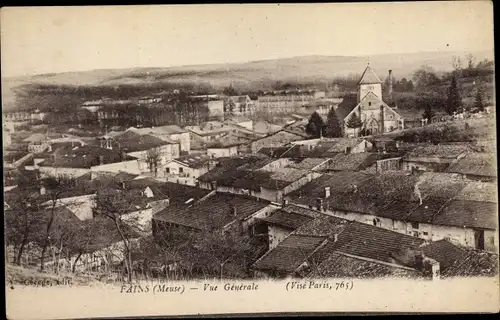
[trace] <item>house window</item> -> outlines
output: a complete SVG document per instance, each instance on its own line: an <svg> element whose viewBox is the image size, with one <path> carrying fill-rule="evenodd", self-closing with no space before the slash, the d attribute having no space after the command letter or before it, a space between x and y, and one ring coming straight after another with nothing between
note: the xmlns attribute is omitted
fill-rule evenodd
<svg viewBox="0 0 500 320"><path fill-rule="evenodd" d="M179 173L183 173L183 169L181 166L179 169Z"/></svg>
<svg viewBox="0 0 500 320"><path fill-rule="evenodd" d="M165 169L167 174L171 173L170 172L170 168L166 167L168 168Z"/></svg>
<svg viewBox="0 0 500 320"><path fill-rule="evenodd" d="M411 225L412 229L419 229L419 223L417 222L412 222Z"/></svg>
<svg viewBox="0 0 500 320"><path fill-rule="evenodd" d="M368 105L371 106L373 104L370 102L368 102Z"/></svg>
<svg viewBox="0 0 500 320"><path fill-rule="evenodd" d="M423 235L427 236L428 234L428 232L423 232Z"/></svg>

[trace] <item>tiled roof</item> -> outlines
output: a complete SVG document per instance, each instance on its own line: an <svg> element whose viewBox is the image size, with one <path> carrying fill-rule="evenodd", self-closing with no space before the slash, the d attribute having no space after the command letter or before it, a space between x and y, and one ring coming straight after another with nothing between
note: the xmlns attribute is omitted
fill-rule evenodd
<svg viewBox="0 0 500 320"><path fill-rule="evenodd" d="M143 151L148 150L160 147L169 144L173 144L178 143L173 141L166 141L165 139L161 139L151 135L142 135L134 133L131 131L127 131L123 134L115 137L114 140L119 143L120 147L128 152Z"/></svg>
<svg viewBox="0 0 500 320"><path fill-rule="evenodd" d="M370 166L375 163L378 158L377 154L367 153L354 153L348 154L342 153L338 153L329 160L327 164L323 168L324 170L337 171L356 171L364 169Z"/></svg>
<svg viewBox="0 0 500 320"><path fill-rule="evenodd" d="M284 153L292 147L264 147L258 150L259 155L260 154L263 154L270 157L276 158L280 158L283 153Z"/></svg>
<svg viewBox="0 0 500 320"><path fill-rule="evenodd" d="M166 126L162 126L150 128L134 128L132 129L141 134L177 134L184 133L188 132L188 131L176 125L164 125Z"/></svg>
<svg viewBox="0 0 500 320"><path fill-rule="evenodd" d="M369 174L357 172L340 172L333 174L323 175L288 195L292 201L300 204L316 206L317 198L325 198L325 187L330 187L330 196L324 200L325 208L370 214L402 221L417 222L460 227L494 229L497 209L493 187L490 186L490 195L486 195L481 199L486 201L474 201L472 195L473 191L465 189L467 181L453 180L448 180L440 174L424 174L423 176L409 175L399 172L379 174ZM418 197L415 193L415 185L421 178L420 190L423 202L420 206ZM478 182L469 182L476 186Z"/></svg>
<svg viewBox="0 0 500 320"><path fill-rule="evenodd" d="M468 145L464 144L443 144L435 145L432 144L428 145L418 146L408 153L406 157L409 158L414 158L433 157L447 159L455 159L461 155L472 150Z"/></svg>
<svg viewBox="0 0 500 320"><path fill-rule="evenodd" d="M394 262L393 254L405 250L418 248L424 241L424 240L403 234L362 223L351 221L338 236L338 241L329 241L322 250L329 251L337 251L348 254L390 263Z"/></svg>
<svg viewBox="0 0 500 320"><path fill-rule="evenodd" d="M413 270L395 265L384 264L362 259L344 255L337 252L333 252L327 258L314 268L312 273L307 276L309 278L320 278L324 277L333 278L356 278L361 279L389 277L392 278L421 278L422 274L418 270Z"/></svg>
<svg viewBox="0 0 500 320"><path fill-rule="evenodd" d="M275 248L267 252L267 253L254 263L253 268L261 270L272 270L290 272L294 272L300 265L304 263L309 256L326 240L322 237L293 235L292 234L284 240Z"/></svg>
<svg viewBox="0 0 500 320"><path fill-rule="evenodd" d="M305 223L313 219L313 218L309 216L291 212L285 211L281 209L274 211L272 215L266 218L260 219L269 224L291 229L293 230L299 227Z"/></svg>
<svg viewBox="0 0 500 320"><path fill-rule="evenodd" d="M210 157L208 155L204 154L192 154L184 156L183 156L175 160L182 163L192 168L197 168L206 167L209 161L210 161Z"/></svg>
<svg viewBox="0 0 500 320"><path fill-rule="evenodd" d="M378 77L370 66L367 66L362 75L360 80L359 80L358 84L382 84L382 82L379 77Z"/></svg>
<svg viewBox="0 0 500 320"><path fill-rule="evenodd" d="M486 153L469 153L462 158L457 160L448 167L447 171L453 173L491 177L497 177L497 170L496 159L494 154Z"/></svg>
<svg viewBox="0 0 500 320"><path fill-rule="evenodd" d="M247 197L228 194L215 194L205 201L195 203L191 206L187 208L175 207L168 207L156 214L154 219L168 223L181 225L191 227L196 229L213 228L219 229L229 223L239 219L243 219L251 215L269 205L268 201L257 200ZM236 216L234 210L234 209L236 209Z"/></svg>
<svg viewBox="0 0 500 320"><path fill-rule="evenodd" d="M94 146L90 146L86 146L70 148L72 147L64 147L59 149L54 152L55 158L48 158L38 165L43 166L52 166L76 168L91 168L89 167L100 165L101 156L104 164L114 163L137 159L128 155L124 156L120 151L111 150Z"/></svg>
<svg viewBox="0 0 500 320"><path fill-rule="evenodd" d="M498 225L498 207L497 203L461 200L451 200L434 218L432 222L435 224L462 227L481 228L493 230L497 229Z"/></svg>
<svg viewBox="0 0 500 320"><path fill-rule="evenodd" d="M433 259L440 263L440 268L441 272L453 265L454 262L462 259L466 253L466 250L453 244L448 241L443 239L438 241L433 242L422 247L422 251L424 255Z"/></svg>
<svg viewBox="0 0 500 320"><path fill-rule="evenodd" d="M466 254L441 273L441 276L445 278L454 277L466 277L489 276L494 276L498 277L498 254L474 250L466 249Z"/></svg>
<svg viewBox="0 0 500 320"><path fill-rule="evenodd" d="M498 201L497 188L497 184L489 182L488 183L484 182L469 181L465 187L455 196L455 199L460 200L471 200L497 203Z"/></svg>
<svg viewBox="0 0 500 320"><path fill-rule="evenodd" d="M327 150L330 152L334 152L343 153L347 147L349 148L353 148L365 141L364 139L352 138L336 138L332 139L328 139L328 142L332 142L333 146Z"/></svg>
<svg viewBox="0 0 500 320"><path fill-rule="evenodd" d="M34 133L27 138L22 141L27 142L37 142L48 141L49 139L45 134L39 133Z"/></svg>
<svg viewBox="0 0 500 320"><path fill-rule="evenodd" d="M294 233L298 235L306 235L326 237L330 236L334 234L341 234L345 229L349 223L349 221L344 219L333 216L329 216L322 214L313 220L299 227Z"/></svg>
<svg viewBox="0 0 500 320"><path fill-rule="evenodd" d="M325 158L306 158L302 160L291 164L287 167L292 168L306 170L311 170L325 162L329 160Z"/></svg>

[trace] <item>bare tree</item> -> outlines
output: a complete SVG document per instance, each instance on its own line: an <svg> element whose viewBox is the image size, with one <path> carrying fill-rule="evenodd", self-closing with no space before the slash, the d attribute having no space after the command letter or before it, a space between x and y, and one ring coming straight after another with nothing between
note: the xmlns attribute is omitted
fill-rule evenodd
<svg viewBox="0 0 500 320"><path fill-rule="evenodd" d="M43 236L41 246L42 247L40 261L40 270L44 271L45 255L48 247L50 243L50 236L53 224L55 220L56 209L60 203L62 196L67 190L76 187L76 182L74 178L63 176L58 176L56 177L49 177L42 180L42 186L45 190L47 196L49 200L49 205L48 216L46 220L44 233Z"/></svg>
<svg viewBox="0 0 500 320"><path fill-rule="evenodd" d="M131 255L132 245L131 239L135 233L133 228L139 229L137 222L133 219L123 219L126 214L130 213L133 209L132 205L140 195L122 190L118 190L110 188L99 188L96 194L94 212L96 217L100 216L109 219L112 223L116 232L118 233L124 247L124 259L125 267L127 271L128 281L132 282L132 259Z"/></svg>
<svg viewBox="0 0 500 320"><path fill-rule="evenodd" d="M22 257L27 244L30 242L34 233L38 233L39 221L39 208L41 201L40 196L35 187L24 186L20 185L17 193L16 193L9 199L5 199L9 204L10 208L4 212L5 217L4 224L5 240L7 244L12 244L16 250L15 251L14 263L21 266Z"/></svg>
<svg viewBox="0 0 500 320"><path fill-rule="evenodd" d="M466 55L467 62L468 64L468 68L470 69L474 68L475 64L475 57L470 53Z"/></svg>

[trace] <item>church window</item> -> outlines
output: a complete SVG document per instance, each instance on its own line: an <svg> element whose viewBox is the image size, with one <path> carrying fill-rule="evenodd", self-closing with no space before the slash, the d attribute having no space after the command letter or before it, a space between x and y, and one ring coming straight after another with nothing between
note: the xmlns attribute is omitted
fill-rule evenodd
<svg viewBox="0 0 500 320"><path fill-rule="evenodd" d="M368 102L368 104L370 107L372 103L370 102Z"/></svg>

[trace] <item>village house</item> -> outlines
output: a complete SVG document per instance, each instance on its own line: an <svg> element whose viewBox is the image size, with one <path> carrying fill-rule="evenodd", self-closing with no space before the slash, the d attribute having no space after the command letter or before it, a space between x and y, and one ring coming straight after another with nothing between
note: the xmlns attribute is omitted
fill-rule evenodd
<svg viewBox="0 0 500 320"><path fill-rule="evenodd" d="M36 164L37 168L43 176L54 176L65 175L73 177L78 177L88 173L107 172L117 172L123 171L140 174L139 162L137 158L127 155L120 151L106 149L95 146L87 146L70 148L72 147L61 148L57 150L48 157Z"/></svg>
<svg viewBox="0 0 500 320"><path fill-rule="evenodd" d="M198 178L209 171L214 165L209 155L199 153L201 154L193 154L174 159L168 162L161 169L161 173L156 177L166 179L167 181L196 186Z"/></svg>
<svg viewBox="0 0 500 320"><path fill-rule="evenodd" d="M196 95L194 96L189 96L189 100L196 105L203 107L208 109L208 113L209 119L214 120L224 120L224 100L218 95Z"/></svg>
<svg viewBox="0 0 500 320"><path fill-rule="evenodd" d="M229 125L235 126L238 128L242 128L247 129L246 132L245 131L240 129L240 131L244 132L249 134L253 134L253 120L244 116L232 116L227 119L223 122Z"/></svg>
<svg viewBox="0 0 500 320"><path fill-rule="evenodd" d="M425 171L442 172L446 170L450 164L463 157L468 153L474 151L467 144L441 144L437 145L429 144L427 145L419 145L405 155L402 160L402 169L407 171L418 170Z"/></svg>
<svg viewBox="0 0 500 320"><path fill-rule="evenodd" d="M239 96L231 96L227 98L227 102L225 108L225 114L232 114L238 116L252 115L255 111L255 102L247 95L241 95Z"/></svg>
<svg viewBox="0 0 500 320"><path fill-rule="evenodd" d="M199 231L232 230L240 234L245 234L252 235L254 232L253 226L257 224L261 218L267 217L270 213L276 209L270 202L237 195L225 194L212 192L203 199L186 207L168 207L156 214L153 219L153 236L162 238L163 234L172 228L179 228L187 230Z"/></svg>
<svg viewBox="0 0 500 320"><path fill-rule="evenodd" d="M258 109L272 113L290 112L297 108L305 105L314 100L324 98L325 96L325 91L309 90L283 90L279 91L265 92L259 96L257 101Z"/></svg>
<svg viewBox="0 0 500 320"><path fill-rule="evenodd" d="M171 140L160 139L151 135L142 135L131 130L132 131L126 131L122 134L112 137L104 137L101 142L101 146L114 150L121 150L128 155L138 159L141 172L146 172L156 170L161 166L165 165L167 162L180 156L180 151L179 142Z"/></svg>
<svg viewBox="0 0 500 320"><path fill-rule="evenodd" d="M455 173L463 175L465 178L474 180L483 181L496 181L497 177L497 172L496 158L494 153L469 153L464 156L458 158L450 164L446 171L450 173Z"/></svg>
<svg viewBox="0 0 500 320"><path fill-rule="evenodd" d="M36 133L31 135L22 141L29 143L28 144L28 151L34 153L41 153L45 151L50 149L49 137L44 134L40 133Z"/></svg>
<svg viewBox="0 0 500 320"><path fill-rule="evenodd" d="M294 141L304 140L308 136L304 134L292 133L286 130L282 130L277 132L253 141L249 144L253 154L262 148L267 147L282 147Z"/></svg>
<svg viewBox="0 0 500 320"><path fill-rule="evenodd" d="M284 203L281 209L276 210L268 217L260 220L267 225L270 246L268 252L254 264L255 276L285 276L313 278L365 278L388 277L429 278L433 279L462 276L494 275L498 269L497 254L465 248L444 240L427 243L423 240L366 224L326 215L322 212Z"/></svg>
<svg viewBox="0 0 500 320"><path fill-rule="evenodd" d="M410 236L344 219L326 215L316 211L285 205L282 211L275 211L273 215L262 221L270 220L269 226L272 230L276 224L274 220L278 220L281 225L289 216L291 221L287 222L289 233L282 232L270 247L269 251L253 264L254 276L259 277L307 277L312 274L319 278L328 277L323 271L340 273L342 269L349 272L349 267L353 264L362 265L366 268L363 273L350 272L350 276L358 278L400 275L413 278L438 277L439 263L435 261L425 269L417 267L413 260L419 254L415 252L424 241ZM331 262L333 254L338 255L337 268L333 270L325 269L325 264ZM405 261L406 256L410 256L409 261ZM277 214L283 217L273 218Z"/></svg>
<svg viewBox="0 0 500 320"><path fill-rule="evenodd" d="M382 100L382 81L378 77L370 66L367 66L358 83L358 88L357 101L352 101L345 99L335 110L343 126L343 131L345 136L357 136L362 132L366 135L372 135L389 132L396 130L404 129L404 119L395 110ZM349 128L348 123L353 116L358 117L362 124L360 128ZM392 84L392 72L389 71L390 87Z"/></svg>
<svg viewBox="0 0 500 320"><path fill-rule="evenodd" d="M27 122L31 121L31 113L27 111L15 111L13 112L4 112L3 114L6 120L10 122Z"/></svg>
<svg viewBox="0 0 500 320"><path fill-rule="evenodd" d="M315 112L322 116L327 116L332 108L334 109L338 107L338 105L342 102L342 98L335 97L337 98L326 98L315 100L312 101L303 106L303 111L302 109L300 113L304 113L305 114L310 115Z"/></svg>
<svg viewBox="0 0 500 320"><path fill-rule="evenodd" d="M142 135L151 135L158 138L163 139L166 141L178 141L180 145L180 152L189 152L191 148L190 147L190 140L191 140L189 131L180 127L176 125L164 125L166 126L161 126L149 128L131 128L127 129L138 133Z"/></svg>
<svg viewBox="0 0 500 320"><path fill-rule="evenodd" d="M249 195L257 198L275 202L282 202L283 196L299 188L313 179L322 174L306 169L300 169L287 166L293 163L290 159L272 159L262 158L249 162L240 164L236 161L237 165L233 167L227 162L221 162L220 167L216 167L211 171L199 178L200 186L226 193ZM227 165L230 167L223 169L221 167Z"/></svg>
<svg viewBox="0 0 500 320"><path fill-rule="evenodd" d="M315 208L328 214L373 225L420 238L426 241L435 241L446 239L463 246L494 252L498 246L495 234L497 227L495 217L497 204L493 185L464 179L457 175L437 173L410 174L402 172L389 172L382 174L371 174L363 172L339 172L321 176L285 197L289 201L306 208Z"/></svg>
<svg viewBox="0 0 500 320"><path fill-rule="evenodd" d="M235 126L228 125L222 122L216 121L210 121L202 124L198 126L187 126L185 127L191 134L193 138L199 139L206 143L206 142L217 141L221 138L232 132L236 132L238 130L233 127Z"/></svg>

